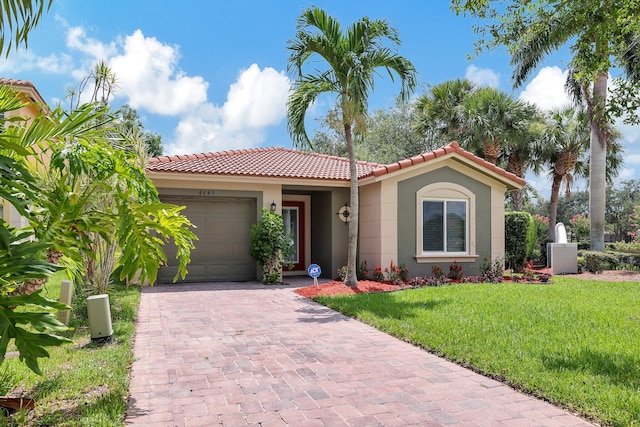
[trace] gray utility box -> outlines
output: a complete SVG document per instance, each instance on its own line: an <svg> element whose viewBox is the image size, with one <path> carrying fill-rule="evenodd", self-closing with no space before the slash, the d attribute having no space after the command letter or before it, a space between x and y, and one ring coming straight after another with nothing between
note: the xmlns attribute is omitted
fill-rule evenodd
<svg viewBox="0 0 640 427"><path fill-rule="evenodd" d="M577 274L577 243L547 243L547 257L550 262L550 266L552 270L552 274Z"/></svg>
<svg viewBox="0 0 640 427"><path fill-rule="evenodd" d="M107 294L88 296L87 301L88 321L91 334L91 339L102 339L111 337L113 333L112 323L110 309L109 299Z"/></svg>

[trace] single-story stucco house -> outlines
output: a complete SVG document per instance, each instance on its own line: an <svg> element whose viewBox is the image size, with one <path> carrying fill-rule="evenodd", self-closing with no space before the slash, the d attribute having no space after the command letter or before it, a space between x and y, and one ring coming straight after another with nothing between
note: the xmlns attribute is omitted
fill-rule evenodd
<svg viewBox="0 0 640 427"><path fill-rule="evenodd" d="M284 274L305 274L310 263L319 264L323 277L334 278L347 259L349 180L348 159L282 148L257 148L204 154L165 156L151 159L147 167L148 176L152 179L163 201L186 206L185 214L198 228L194 231L198 237L186 281L233 281L256 280L259 276L258 267L249 254L251 226L259 220L261 207L273 208L281 214L296 243L295 267ZM464 274L477 274L478 267L486 260L496 260L504 256L504 199L506 191L522 188L524 180L462 149L455 141L445 147L388 165L359 161L357 166L360 194L359 262L366 261L371 272L377 265L383 269L392 263L407 265L410 276L431 275L433 264L438 265L447 273L450 262L456 261L464 266ZM175 251L168 245L169 264L159 272L159 282L170 282L176 271Z"/></svg>

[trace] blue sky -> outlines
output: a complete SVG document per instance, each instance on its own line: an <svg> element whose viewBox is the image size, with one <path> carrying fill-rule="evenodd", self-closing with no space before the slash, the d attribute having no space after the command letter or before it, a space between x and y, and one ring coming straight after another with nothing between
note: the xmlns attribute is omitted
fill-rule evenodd
<svg viewBox="0 0 640 427"><path fill-rule="evenodd" d="M154 0L121 1L75 0L55 0L39 27L31 33L29 47L0 60L0 76L32 81L48 103L55 104L63 98L67 87L77 85L97 61L105 60L117 75L119 88L112 103L116 107L126 102L137 110L146 128L162 135L165 154L181 154L266 146L291 147L291 142L286 130L285 105L289 82L286 70L287 59L286 42L295 35L296 18L304 8L314 4L340 20L344 27L365 15L375 19L387 19L399 32L402 43L399 52L415 64L420 84L415 95L423 93L429 85L464 76L481 85L494 86L548 109L568 101L563 91L564 73L569 58L565 51L552 55L521 89L513 91L508 55L502 49L468 60L476 37L472 30L473 20L452 14L447 0L360 1L328 0L314 2L287 0L237 1L233 2L184 0L178 3ZM621 179L639 179L640 172L640 128L621 125L626 153ZM377 80L370 101L370 110L393 106L399 86L387 77ZM315 126L314 116L322 116L333 103L333 98L321 98L309 115L308 128ZM542 177L528 177L529 182L546 194L550 184Z"/></svg>

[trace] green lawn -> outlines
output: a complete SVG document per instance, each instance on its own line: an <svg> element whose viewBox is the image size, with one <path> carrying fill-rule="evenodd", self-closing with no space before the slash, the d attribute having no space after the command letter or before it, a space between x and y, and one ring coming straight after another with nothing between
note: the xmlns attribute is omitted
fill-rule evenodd
<svg viewBox="0 0 640 427"><path fill-rule="evenodd" d="M585 281L555 276L553 284L541 285L513 284L463 284L444 287L433 287L387 293L318 298L319 302L453 361L460 362L488 375L500 378L517 387L610 425L624 426L640 425L640 283Z"/></svg>
<svg viewBox="0 0 640 427"><path fill-rule="evenodd" d="M100 346L91 341L86 319L81 310L72 314L70 325L76 329L68 335L75 343L49 349L51 358L38 359L43 375L39 376L29 370L16 358L6 360L0 367L0 395L12 390L11 395L22 393L36 400L36 409L30 413L19 413L8 419L0 415L0 426L44 425L67 426L114 426L123 425L126 411L129 383L129 367L133 360L132 343L134 332L134 320L139 300L139 288L112 287L109 293L114 333L114 342ZM57 272L46 286L45 296L51 299L59 299L61 274ZM78 298L74 305L84 298Z"/></svg>

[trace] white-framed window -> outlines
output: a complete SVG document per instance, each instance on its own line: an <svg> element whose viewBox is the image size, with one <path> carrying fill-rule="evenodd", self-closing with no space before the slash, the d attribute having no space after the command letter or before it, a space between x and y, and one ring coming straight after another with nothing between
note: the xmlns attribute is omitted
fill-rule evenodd
<svg viewBox="0 0 640 427"><path fill-rule="evenodd" d="M439 254L443 253L452 254L466 254L468 250L468 200L452 200L422 199L422 254L434 253Z"/></svg>
<svg viewBox="0 0 640 427"><path fill-rule="evenodd" d="M449 183L437 183L423 187L416 192L416 257L417 262L468 260L476 258L475 249L475 195L469 190L457 184Z"/></svg>

